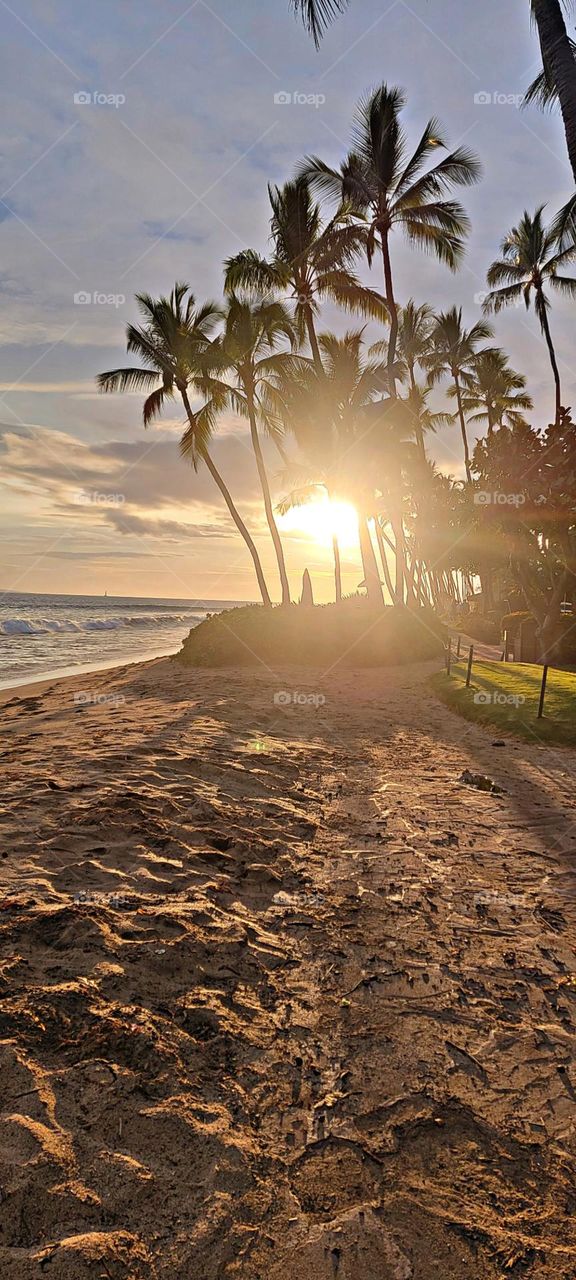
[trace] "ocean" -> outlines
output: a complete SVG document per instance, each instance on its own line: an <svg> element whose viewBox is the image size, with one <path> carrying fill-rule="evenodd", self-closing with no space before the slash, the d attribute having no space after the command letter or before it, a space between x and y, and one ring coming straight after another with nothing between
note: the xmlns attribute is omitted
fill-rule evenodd
<svg viewBox="0 0 576 1280"><path fill-rule="evenodd" d="M177 652L189 631L209 614L244 602L160 599L0 592L0 688L6 688L30 681L100 669Z"/></svg>

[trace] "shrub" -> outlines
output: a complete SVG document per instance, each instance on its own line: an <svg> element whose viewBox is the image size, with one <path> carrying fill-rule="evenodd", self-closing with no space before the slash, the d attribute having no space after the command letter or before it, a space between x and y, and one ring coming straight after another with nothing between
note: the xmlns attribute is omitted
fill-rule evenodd
<svg viewBox="0 0 576 1280"><path fill-rule="evenodd" d="M349 667L373 666L420 661L442 655L445 630L431 611L389 608L377 609L364 599L356 597L334 604L310 607L297 605L267 609L260 605L245 606L210 616L190 632L178 657L186 665L204 667L232 665L285 664L329 667L334 663L341 663Z"/></svg>
<svg viewBox="0 0 576 1280"><path fill-rule="evenodd" d="M491 618L487 618L480 615L471 614L465 624L467 632L475 639L486 644L498 644L500 639L500 629L498 623Z"/></svg>

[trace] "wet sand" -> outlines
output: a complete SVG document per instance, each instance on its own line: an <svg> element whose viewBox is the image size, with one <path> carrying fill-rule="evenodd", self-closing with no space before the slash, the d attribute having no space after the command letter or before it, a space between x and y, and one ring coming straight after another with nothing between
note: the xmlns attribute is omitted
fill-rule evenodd
<svg viewBox="0 0 576 1280"><path fill-rule="evenodd" d="M0 1052L3 1085L0 1187L0 1274L8 1280L407 1280L573 1279L576 1273L575 858L575 753L506 739L503 746L435 701L426 683L432 667L333 672L322 680L310 670L188 671L165 659L1 693ZM463 769L493 777L504 793L490 794L459 782ZM301 698L277 705L281 690Z"/></svg>

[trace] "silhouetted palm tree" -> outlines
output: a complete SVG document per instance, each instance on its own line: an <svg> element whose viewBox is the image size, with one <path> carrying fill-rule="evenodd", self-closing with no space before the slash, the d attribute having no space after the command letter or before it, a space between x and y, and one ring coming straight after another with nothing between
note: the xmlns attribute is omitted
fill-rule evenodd
<svg viewBox="0 0 576 1280"><path fill-rule="evenodd" d="M491 265L487 274L487 281L491 290L484 303L485 312L498 312L506 306L519 303L523 299L528 310L532 301L547 345L556 388L555 421L559 423L561 414L561 381L548 318L549 301L544 290L546 285L562 295L576 297L576 279L558 274L560 269L576 259L576 247L572 241L565 249L560 247L559 232L555 224L547 228L543 222L543 205L532 215L525 211L521 220L505 237L501 246L502 257Z"/></svg>
<svg viewBox="0 0 576 1280"><path fill-rule="evenodd" d="M316 367L322 369L315 327L319 301L333 301L344 310L383 320L387 318L386 304L381 296L361 283L351 269L351 264L365 245L367 230L355 223L346 209L340 208L332 220L323 226L320 207L313 202L308 182L301 177L280 187L269 185L268 190L272 211L271 228L275 254L268 260L252 250L246 250L225 261L225 289L228 294L240 290L253 292L261 296L269 292L288 291L293 300L296 325L301 343L307 337Z"/></svg>
<svg viewBox="0 0 576 1280"><path fill-rule="evenodd" d="M197 389L203 377L205 361L212 346L211 335L223 312L216 304L209 302L198 308L188 285L177 282L169 297L154 299L146 293L135 296L144 324L139 327L131 324L127 326L127 351L140 357L144 367L125 367L100 374L97 380L100 391L109 392L148 391L143 408L143 420L145 428L161 414L166 402L179 394L185 409L188 421L186 454L197 470L199 461L204 462L222 495L232 519L250 551L264 604L270 605L271 601L256 546L233 501L232 497L209 452L209 444L212 425L211 415L207 411L194 412L190 400L190 392Z"/></svg>
<svg viewBox="0 0 576 1280"><path fill-rule="evenodd" d="M438 314L431 337L432 349L426 362L428 370L428 382L431 387L446 376L452 378L463 442L466 474L469 484L471 481L471 462L462 397L463 377L473 368L479 344L492 336L493 330L489 324L479 321L469 331L464 328L462 322L462 308L453 307L449 311Z"/></svg>
<svg viewBox="0 0 576 1280"><path fill-rule="evenodd" d="M366 358L363 349L363 330L355 330L340 338L331 333L320 335L318 340L322 359L322 374L309 362L302 362L294 377L280 378L269 402L270 408L280 415L287 428L292 431L307 470L299 474L301 498L308 501L311 486L323 485L330 497L348 499L358 512L359 539L366 590L370 599L383 602L377 562L370 532L369 521L375 510L375 477L382 451L382 435L379 422L369 416L372 410L377 412L386 383L386 369L383 363Z"/></svg>
<svg viewBox="0 0 576 1280"><path fill-rule="evenodd" d="M241 298L232 293L228 301L223 332L212 345L209 371L203 385L216 412L230 408L248 420L264 502L266 517L277 559L283 604L290 604L290 590L282 544L275 518L268 476L259 434L259 423L272 432L273 426L264 409L263 398L267 384L274 377L295 367L295 358L285 351L279 352L274 349L285 338L293 344L296 337L293 323L286 307L281 302Z"/></svg>
<svg viewBox="0 0 576 1280"><path fill-rule="evenodd" d="M469 373L464 374L463 410L470 423L486 423L490 435L496 426L514 426L527 423L523 412L533 408L532 398L525 392L526 378L509 367L505 352L495 349L479 352Z"/></svg>
<svg viewBox="0 0 576 1280"><path fill-rule="evenodd" d="M469 224L465 211L458 202L443 198L452 187L474 183L480 175L479 162L470 150L461 147L447 154L430 169L425 166L440 149L447 150L438 121L429 120L413 154L406 160L406 139L400 116L406 99L401 90L383 85L358 104L353 132L353 148L337 171L315 156L305 160L302 173L318 190L340 202L344 201L368 224L367 253L370 263L377 245L382 253L386 300L390 315L390 338L388 348L389 394L396 396L395 360L398 329L398 309L395 297L390 246L390 237L396 227L401 226L410 243L434 254L452 269L456 269L460 261Z"/></svg>
<svg viewBox="0 0 576 1280"><path fill-rule="evenodd" d="M545 80L553 86L558 99L563 120L568 150L574 177L576 181L576 80L573 45L569 38L562 10L567 4L562 5L559 0L531 0L532 14L537 27L542 55Z"/></svg>

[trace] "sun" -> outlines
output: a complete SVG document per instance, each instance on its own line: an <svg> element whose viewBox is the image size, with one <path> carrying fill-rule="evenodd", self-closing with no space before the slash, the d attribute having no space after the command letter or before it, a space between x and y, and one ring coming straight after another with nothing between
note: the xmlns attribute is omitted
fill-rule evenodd
<svg viewBox="0 0 576 1280"><path fill-rule="evenodd" d="M352 504L341 501L331 501L327 496L306 504L292 508L279 519L280 526L288 532L300 533L314 539L322 545L330 546L335 535L341 547L348 547L356 545L358 540L358 515Z"/></svg>

